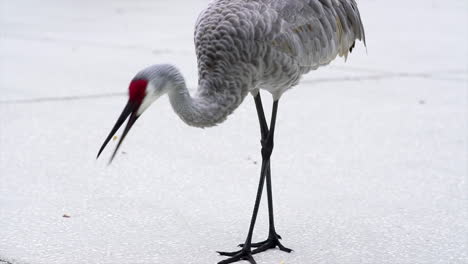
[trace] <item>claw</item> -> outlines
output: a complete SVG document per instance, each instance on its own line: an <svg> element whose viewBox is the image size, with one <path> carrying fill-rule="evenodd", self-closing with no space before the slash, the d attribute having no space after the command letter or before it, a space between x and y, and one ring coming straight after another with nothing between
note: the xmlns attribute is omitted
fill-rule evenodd
<svg viewBox="0 0 468 264"><path fill-rule="evenodd" d="M269 241L263 245L252 251L252 254L255 254L263 252L269 249L273 249L273 248L277 247L282 251L289 253L291 253L293 250L290 249L285 247L277 240L271 240Z"/></svg>
<svg viewBox="0 0 468 264"><path fill-rule="evenodd" d="M248 251L242 250L235 252L220 252L218 251L219 254L225 256L229 256L231 257L227 259L219 262L218 264L227 264L236 262L242 260L246 260L250 262L252 264L256 264L256 262L252 256L252 253Z"/></svg>
<svg viewBox="0 0 468 264"><path fill-rule="evenodd" d="M251 243L251 247L256 248L257 248L268 242L268 240L266 240L261 242L255 243ZM246 245L244 244L240 244L237 246L242 248Z"/></svg>
<svg viewBox="0 0 468 264"><path fill-rule="evenodd" d="M277 244L279 245L277 245L281 251L283 251L289 253L293 252L293 250L285 247L280 243Z"/></svg>
<svg viewBox="0 0 468 264"><path fill-rule="evenodd" d="M251 247L256 248L256 249L252 251L252 255L257 254L265 251L269 249L273 249L277 247L282 251L289 253L290 253L294 250L287 248L280 243L279 240L282 239L280 235L274 234L276 235L270 235L270 237L266 240L262 242L257 243L253 243L252 242ZM238 245L242 247L245 246L243 245L245 244Z"/></svg>
<svg viewBox="0 0 468 264"><path fill-rule="evenodd" d="M230 257L235 256L235 255L240 253L242 251L230 252L226 252L218 251L216 252L222 256L228 256Z"/></svg>

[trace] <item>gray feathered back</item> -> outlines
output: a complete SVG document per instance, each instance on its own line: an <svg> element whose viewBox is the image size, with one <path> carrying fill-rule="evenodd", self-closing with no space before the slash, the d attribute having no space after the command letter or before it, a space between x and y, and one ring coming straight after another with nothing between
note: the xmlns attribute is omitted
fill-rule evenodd
<svg viewBox="0 0 468 264"><path fill-rule="evenodd" d="M221 86L227 83L241 87L240 92L236 97L243 98L249 90L261 88L268 90L278 98L283 92L296 84L302 75L321 66L330 63L337 55L347 57L357 39L365 42L365 34L356 2L352 0L216 0L201 14L197 22L195 33L195 42L198 61L200 82L207 81L216 86Z"/></svg>

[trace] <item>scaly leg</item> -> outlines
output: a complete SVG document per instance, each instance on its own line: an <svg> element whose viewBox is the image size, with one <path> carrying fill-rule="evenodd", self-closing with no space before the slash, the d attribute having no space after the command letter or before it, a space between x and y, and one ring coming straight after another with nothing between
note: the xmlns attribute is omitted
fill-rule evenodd
<svg viewBox="0 0 468 264"><path fill-rule="evenodd" d="M264 115L263 108L261 102L260 93L255 98L258 116L259 117L262 136L262 166L259 187L258 186L257 196L248 236L245 243L241 245L242 249L235 252L217 252L220 254L226 256L232 257L218 263L219 264L224 264L236 262L240 260L247 260L252 264L256 263L251 254L255 254L277 246L284 251L291 252L291 250L282 246L278 239L279 237L274 228L273 209L271 187L270 158L272 153L274 144L273 143L278 104L278 100L274 102L271 120L271 128L269 132ZM260 202L265 178L270 178L270 180L267 180L268 199L270 219L270 235L268 239L261 243L252 244L251 242L255 223L258 212ZM251 249L252 246L259 247L253 251Z"/></svg>
<svg viewBox="0 0 468 264"><path fill-rule="evenodd" d="M259 253L278 246L280 250L290 253L292 250L283 246L279 241L282 237L276 233L274 219L273 200L272 195L271 172L271 166L269 161L269 164L267 170L266 180L267 184L268 207L269 215L269 234L268 239L262 242L256 243L252 243L251 246L258 248L253 250L253 254ZM262 147L265 147L267 137L269 132L265 117L261 100L260 93L255 98L256 107L260 125L262 138ZM277 109L273 108L273 114L276 115ZM279 103L276 100L275 104ZM273 128L273 134L274 132L274 126ZM240 245L242 248L243 244Z"/></svg>
<svg viewBox="0 0 468 264"><path fill-rule="evenodd" d="M219 264L226 264L236 262L242 260L248 260L252 264L256 264L256 263L252 256L251 245L252 237L257 216L262 194L266 173L266 169L268 165L269 161L264 159L263 158L261 173L255 204L250 226L247 238L245 243L240 251L232 252L217 252L221 255L226 256L231 257L218 263Z"/></svg>

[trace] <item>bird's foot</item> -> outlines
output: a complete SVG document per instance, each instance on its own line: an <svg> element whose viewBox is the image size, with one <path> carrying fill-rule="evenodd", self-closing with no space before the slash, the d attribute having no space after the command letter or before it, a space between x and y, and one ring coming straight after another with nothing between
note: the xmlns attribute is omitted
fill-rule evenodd
<svg viewBox="0 0 468 264"><path fill-rule="evenodd" d="M263 252L269 249L273 249L277 247L282 251L289 253L290 253L294 250L284 247L279 240L282 239L280 235L273 233L274 234L270 234L269 238L266 240L261 242L255 243L251 243L251 247L257 248L251 252L253 253L251 254L255 254ZM244 248L244 244L240 244L239 246Z"/></svg>
<svg viewBox="0 0 468 264"><path fill-rule="evenodd" d="M222 261L218 262L218 264L225 264L237 262L242 260L246 260L250 262L252 264L257 264L252 256L252 252L244 247L244 248L238 251L232 252L222 252L218 251L219 254L223 256L226 256L231 257Z"/></svg>

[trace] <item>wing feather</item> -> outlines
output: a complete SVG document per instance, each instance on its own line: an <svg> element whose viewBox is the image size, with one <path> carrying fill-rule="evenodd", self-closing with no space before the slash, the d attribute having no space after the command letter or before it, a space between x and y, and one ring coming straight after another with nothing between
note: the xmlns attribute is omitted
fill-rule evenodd
<svg viewBox="0 0 468 264"><path fill-rule="evenodd" d="M361 40L365 43L365 35L359 11L355 0L287 0L289 1L269 0L268 5L275 9L281 22L281 27L274 39L277 44L275 47L295 58L302 66L308 70L330 63L337 56L342 56L346 58L354 46L356 40Z"/></svg>

